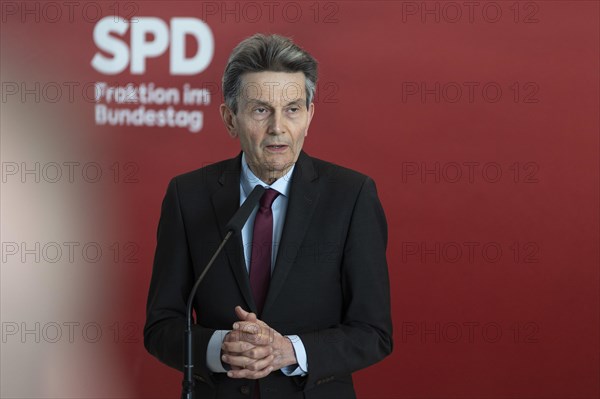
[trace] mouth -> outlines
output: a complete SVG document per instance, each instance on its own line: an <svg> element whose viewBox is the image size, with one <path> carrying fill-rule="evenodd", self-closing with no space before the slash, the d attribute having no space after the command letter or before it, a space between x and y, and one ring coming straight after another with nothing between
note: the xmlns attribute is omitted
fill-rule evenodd
<svg viewBox="0 0 600 399"><path fill-rule="evenodd" d="M285 151L288 147L289 146L285 145L281 144L283 145L268 145L267 144L266 149L272 152L281 152Z"/></svg>

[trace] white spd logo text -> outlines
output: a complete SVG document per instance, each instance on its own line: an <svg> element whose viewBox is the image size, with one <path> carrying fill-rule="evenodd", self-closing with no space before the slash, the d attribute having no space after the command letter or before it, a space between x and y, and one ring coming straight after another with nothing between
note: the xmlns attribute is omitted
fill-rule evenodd
<svg viewBox="0 0 600 399"><path fill-rule="evenodd" d="M170 27L162 19L154 17L136 17L135 22L113 16L107 16L98 21L94 29L93 38L97 47L110 55L110 58L100 52L96 52L90 64L101 74L112 75L122 73L129 65L131 75L143 75L146 70L146 59L161 56L170 48L170 74L175 75L192 75L200 73L209 66L214 54L214 38L210 27L201 19L186 17L175 17L170 20ZM197 41L198 49L195 55L186 58L185 42L188 35ZM130 36L129 46L126 41L119 38L124 36L129 32Z"/></svg>

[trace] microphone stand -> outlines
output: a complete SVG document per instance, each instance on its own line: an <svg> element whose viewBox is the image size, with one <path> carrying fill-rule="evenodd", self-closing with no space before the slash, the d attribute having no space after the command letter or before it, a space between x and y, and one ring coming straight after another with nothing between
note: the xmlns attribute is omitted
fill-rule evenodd
<svg viewBox="0 0 600 399"><path fill-rule="evenodd" d="M186 323L184 347L185 347L184 356L184 378L182 382L182 399L193 399L193 392L195 384L193 377L193 360L192 327L192 315L193 299L200 284L216 259L233 233L233 230L229 230L225 237L217 249L204 270L195 283L189 296L187 304L187 323Z"/></svg>
<svg viewBox="0 0 600 399"><path fill-rule="evenodd" d="M193 300L200 284L229 239L235 232L240 232L256 205L257 205L265 190L263 186L257 184L226 226L227 233L205 268L196 281L188 297L186 319L186 327L184 335L184 377L182 383L182 390L181 399L194 399L194 388L195 384L193 376L194 366L193 361L192 316Z"/></svg>

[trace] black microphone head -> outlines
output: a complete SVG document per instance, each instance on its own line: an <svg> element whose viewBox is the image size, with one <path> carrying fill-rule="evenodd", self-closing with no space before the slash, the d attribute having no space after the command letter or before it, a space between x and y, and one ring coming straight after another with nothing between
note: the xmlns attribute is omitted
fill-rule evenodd
<svg viewBox="0 0 600 399"><path fill-rule="evenodd" d="M227 231L232 231L239 234L253 210L260 200L265 190L265 188L261 185L256 185L252 191L244 202L241 206L236 212L232 218L226 226Z"/></svg>

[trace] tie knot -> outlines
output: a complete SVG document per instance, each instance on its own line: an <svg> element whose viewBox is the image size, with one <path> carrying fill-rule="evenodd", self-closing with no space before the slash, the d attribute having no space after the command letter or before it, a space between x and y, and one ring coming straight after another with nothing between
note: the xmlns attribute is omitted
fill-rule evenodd
<svg viewBox="0 0 600 399"><path fill-rule="evenodd" d="M268 188L270 189L266 189L262 196L260 200L260 207L270 209L274 201L280 193L278 191Z"/></svg>

